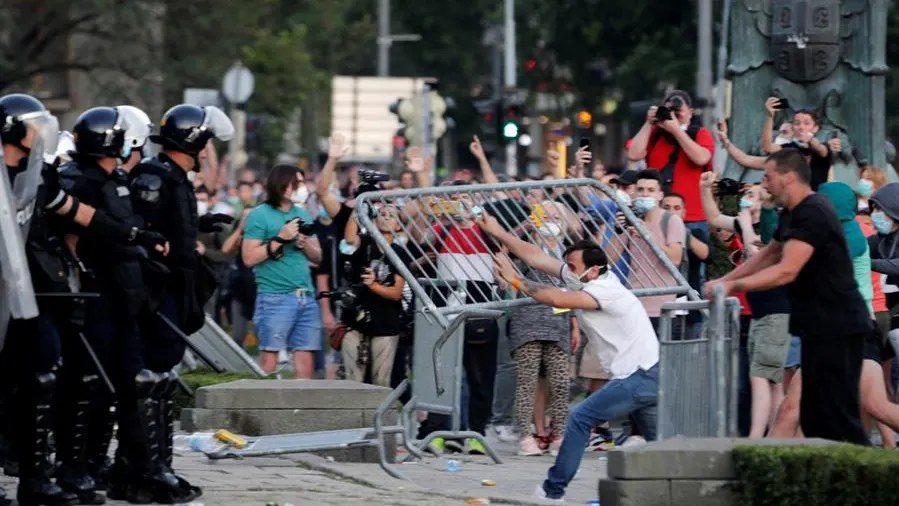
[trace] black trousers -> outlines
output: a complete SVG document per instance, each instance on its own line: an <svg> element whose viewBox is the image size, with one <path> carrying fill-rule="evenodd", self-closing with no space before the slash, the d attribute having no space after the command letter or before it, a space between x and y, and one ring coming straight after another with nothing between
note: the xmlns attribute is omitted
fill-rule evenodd
<svg viewBox="0 0 899 506"><path fill-rule="evenodd" d="M469 387L468 427L462 427L486 435L486 428L492 415L492 406L497 363L498 327L496 320L472 320L465 325L463 363ZM451 426L450 416L438 414L429 414L426 426L419 432L424 435L437 430L448 430Z"/></svg>
<svg viewBox="0 0 899 506"><path fill-rule="evenodd" d="M843 336L828 336L803 334L801 352L802 380L802 394L800 408L800 424L806 437L815 437L864 445L870 444L860 419L860 381L866 332L855 335Z"/></svg>
<svg viewBox="0 0 899 506"><path fill-rule="evenodd" d="M171 371L183 358L186 348L186 344L180 335L160 318L156 314L144 315L141 325L141 338L143 345L143 358L146 368L155 373L163 373ZM170 322L177 326L181 320L181 310L175 297L167 295L160 302L159 313L163 314Z"/></svg>

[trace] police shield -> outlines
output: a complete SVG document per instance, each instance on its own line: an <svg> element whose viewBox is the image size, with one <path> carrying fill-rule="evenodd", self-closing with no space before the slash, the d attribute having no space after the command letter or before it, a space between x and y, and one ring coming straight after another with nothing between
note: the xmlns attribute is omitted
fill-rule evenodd
<svg viewBox="0 0 899 506"><path fill-rule="evenodd" d="M25 252L24 232L27 228L26 212L29 204L33 212L34 198L40 175L39 170L30 202L26 202L23 208L19 207L21 199L17 197L8 177L9 173L0 152L0 291L0 350L2 350L10 317L21 319L35 318L38 314L38 309ZM18 179L30 170L30 166L25 172L17 175L16 181L25 181ZM38 160L43 161L43 156L35 156ZM21 189L26 190L24 183L20 183ZM22 193L20 197L25 197L28 193Z"/></svg>

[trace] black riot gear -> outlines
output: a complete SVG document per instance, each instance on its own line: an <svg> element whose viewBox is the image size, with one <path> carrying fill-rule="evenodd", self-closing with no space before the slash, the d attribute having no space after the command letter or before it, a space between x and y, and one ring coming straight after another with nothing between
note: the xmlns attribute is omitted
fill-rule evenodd
<svg viewBox="0 0 899 506"><path fill-rule="evenodd" d="M47 111L44 105L37 99L32 96L24 94L10 94L0 98L0 140L5 144L15 145L28 153L29 149L21 145L28 132L27 121L30 115Z"/></svg>
<svg viewBox="0 0 899 506"><path fill-rule="evenodd" d="M131 146L125 143L126 131L129 125L125 114L121 114L116 108L108 107L96 107L86 111L78 117L72 131L75 148L70 155L76 157L116 158L125 159L130 153Z"/></svg>
<svg viewBox="0 0 899 506"><path fill-rule="evenodd" d="M163 149L168 149L196 156L203 150L211 139L216 138L223 141L231 140L234 134L234 127L230 120L221 110L213 106L202 107L189 104L182 104L173 107L166 112L160 122L159 134L150 135L150 141L162 145Z"/></svg>

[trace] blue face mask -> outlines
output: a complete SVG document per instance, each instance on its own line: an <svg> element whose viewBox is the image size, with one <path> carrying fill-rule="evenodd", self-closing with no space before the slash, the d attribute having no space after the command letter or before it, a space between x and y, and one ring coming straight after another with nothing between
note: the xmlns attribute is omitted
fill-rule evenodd
<svg viewBox="0 0 899 506"><path fill-rule="evenodd" d="M650 197L638 197L634 199L633 203L635 210L639 213L644 214L656 208L658 204L657 199Z"/></svg>
<svg viewBox="0 0 899 506"><path fill-rule="evenodd" d="M858 183L858 194L863 197L868 197L873 194L874 189L873 184L870 180L862 179Z"/></svg>
<svg viewBox="0 0 899 506"><path fill-rule="evenodd" d="M130 142L126 142L123 146L120 151L120 159L123 161L127 161L130 156L132 152L132 146Z"/></svg>
<svg viewBox="0 0 899 506"><path fill-rule="evenodd" d="M754 204L753 202L745 198L741 198L739 204L740 209L747 209L751 208Z"/></svg>
<svg viewBox="0 0 899 506"><path fill-rule="evenodd" d="M325 220L331 219L330 218L330 216L326 208L322 207L319 210L319 218Z"/></svg>
<svg viewBox="0 0 899 506"><path fill-rule="evenodd" d="M887 216L883 211L874 211L871 216L873 226L879 234L885 235L891 233L893 228L894 223L892 219Z"/></svg>
<svg viewBox="0 0 899 506"><path fill-rule="evenodd" d="M341 254L346 256L350 256L354 254L358 248L349 244L345 239L340 241L338 250Z"/></svg>

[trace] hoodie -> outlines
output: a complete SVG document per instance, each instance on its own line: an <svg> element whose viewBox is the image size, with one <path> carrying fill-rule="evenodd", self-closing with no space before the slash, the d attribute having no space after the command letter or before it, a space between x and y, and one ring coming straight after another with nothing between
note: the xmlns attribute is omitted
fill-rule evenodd
<svg viewBox="0 0 899 506"><path fill-rule="evenodd" d="M853 271L856 282L869 310L872 311L873 290L871 268L868 243L860 226L855 220L857 209L857 201L855 193L850 186L841 182L827 182L819 186L818 193L824 195L830 199L834 206L842 226L844 235L846 239L853 266Z"/></svg>
<svg viewBox="0 0 899 506"><path fill-rule="evenodd" d="M868 238L872 263L872 270L887 275L887 283L892 284L899 284L899 241L899 230L888 234L876 234ZM870 201L877 205L884 213L895 221L899 223L899 183L890 183L878 190L870 197Z"/></svg>

